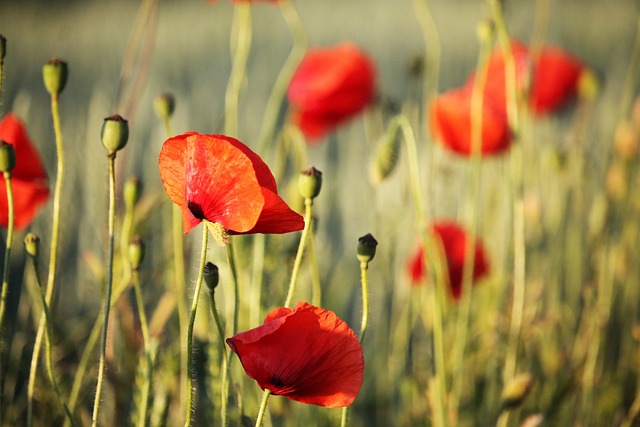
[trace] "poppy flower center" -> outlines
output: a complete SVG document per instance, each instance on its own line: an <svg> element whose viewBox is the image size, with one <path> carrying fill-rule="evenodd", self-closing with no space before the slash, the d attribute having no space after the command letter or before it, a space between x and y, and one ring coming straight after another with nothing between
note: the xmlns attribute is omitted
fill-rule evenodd
<svg viewBox="0 0 640 427"><path fill-rule="evenodd" d="M202 207L197 203L190 201L189 201L187 205L190 211L194 217L200 220L204 220L205 216Z"/></svg>

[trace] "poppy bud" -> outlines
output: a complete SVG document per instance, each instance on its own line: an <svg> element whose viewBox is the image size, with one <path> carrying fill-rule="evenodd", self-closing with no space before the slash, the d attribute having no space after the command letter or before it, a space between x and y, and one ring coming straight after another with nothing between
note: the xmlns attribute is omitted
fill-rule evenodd
<svg viewBox="0 0 640 427"><path fill-rule="evenodd" d="M358 239L357 252L357 257L360 262L369 263L374 257L376 252L376 248L378 243L374 237L369 233Z"/></svg>
<svg viewBox="0 0 640 427"><path fill-rule="evenodd" d="M0 172L6 173L10 173L16 165L16 156L14 146L4 141L0 140Z"/></svg>
<svg viewBox="0 0 640 427"><path fill-rule="evenodd" d="M36 234L32 233L27 233L24 239L25 248L27 252L30 256L34 257L38 256L40 239Z"/></svg>
<svg viewBox="0 0 640 427"><path fill-rule="evenodd" d="M210 293L213 293L219 282L219 270L217 266L211 262L207 262L205 266L203 275L205 283L208 288Z"/></svg>
<svg viewBox="0 0 640 427"><path fill-rule="evenodd" d="M476 35L481 44L489 44L494 40L495 36L495 25L493 21L488 19L486 19L480 22L479 22L476 28Z"/></svg>
<svg viewBox="0 0 640 427"><path fill-rule="evenodd" d="M595 98L598 93L599 89L599 84L597 79L595 75L591 70L586 69L581 72L578 82L577 89L577 93L580 98L586 100L591 100Z"/></svg>
<svg viewBox="0 0 640 427"><path fill-rule="evenodd" d="M51 96L58 96L64 88L66 84L68 72L67 63L62 60L57 58L52 58L43 66L43 79L45 87Z"/></svg>
<svg viewBox="0 0 640 427"><path fill-rule="evenodd" d="M170 93L162 93L154 98L154 108L157 115L161 118L165 120L170 118L174 112L175 106L175 100L174 96Z"/></svg>
<svg viewBox="0 0 640 427"><path fill-rule="evenodd" d="M370 164L370 178L374 184L378 184L385 180L394 170L398 162L400 151L399 124L394 121L377 145Z"/></svg>
<svg viewBox="0 0 640 427"><path fill-rule="evenodd" d="M637 154L640 141L640 135L637 128L630 122L625 120L618 123L615 130L614 141L614 149L616 154L623 160L632 160Z"/></svg>
<svg viewBox="0 0 640 427"><path fill-rule="evenodd" d="M301 196L306 199L313 199L318 196L320 192L322 184L322 172L318 170L312 166L300 172L298 183L298 190Z"/></svg>
<svg viewBox="0 0 640 427"><path fill-rule="evenodd" d="M139 270L139 268L144 258L145 252L145 246L140 236L135 236L129 245L129 261L133 270L135 271Z"/></svg>
<svg viewBox="0 0 640 427"><path fill-rule="evenodd" d="M516 408L522 404L531 390L534 384L534 377L529 373L524 373L518 375L505 385L501 397L501 406L502 410L511 410Z"/></svg>
<svg viewBox="0 0 640 427"><path fill-rule="evenodd" d="M1 33L0 35L0 63L5 58L6 54L6 39Z"/></svg>
<svg viewBox="0 0 640 427"><path fill-rule="evenodd" d="M124 185L123 194L125 205L127 210L132 210L140 198L140 196L142 189L142 183L140 179L136 176L132 176L127 179Z"/></svg>
<svg viewBox="0 0 640 427"><path fill-rule="evenodd" d="M104 146L110 154L114 154L125 146L128 140L129 130L127 121L119 115L112 115L112 116L105 118L101 129L101 139Z"/></svg>

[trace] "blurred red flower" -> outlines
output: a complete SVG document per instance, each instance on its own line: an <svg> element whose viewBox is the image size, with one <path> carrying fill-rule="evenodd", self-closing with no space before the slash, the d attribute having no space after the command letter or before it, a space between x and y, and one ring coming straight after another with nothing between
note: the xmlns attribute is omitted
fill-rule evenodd
<svg viewBox="0 0 640 427"><path fill-rule="evenodd" d="M12 172L12 189L14 200L14 224L16 228L21 229L29 225L40 208L47 201L49 193L48 178L38 153L32 143L25 126L14 114L9 113L0 122L0 139L14 146L16 157L16 164ZM6 185L3 177L0 173L0 226L7 227L8 221Z"/></svg>
<svg viewBox="0 0 640 427"><path fill-rule="evenodd" d="M299 65L289 85L287 97L292 107L292 119L308 138L317 140L370 105L374 97L375 83L375 71L373 61L353 43L345 42L333 47L310 49Z"/></svg>
<svg viewBox="0 0 640 427"><path fill-rule="evenodd" d="M466 247L469 236L457 223L450 221L442 221L431 226L431 231L439 237L447 263L450 289L451 294L454 300L459 300L462 293L462 288L463 274L466 257ZM484 246L480 240L476 239L472 280L474 284L489 273L489 265ZM421 244L412 255L407 266L413 284L418 284L425 278L426 272L426 268L424 264L424 250Z"/></svg>
<svg viewBox="0 0 640 427"><path fill-rule="evenodd" d="M350 405L359 393L363 380L364 363L362 346L351 328L333 312L302 302L297 304L293 310L288 308L276 308L267 315L263 325L227 339L227 343L238 356L248 376L254 379L263 390L267 389L276 395L281 395L299 402L328 407L344 407Z"/></svg>
<svg viewBox="0 0 640 427"><path fill-rule="evenodd" d="M163 145L159 157L160 174L166 191L172 201L182 209L185 234L205 219L211 222L220 224L228 234L243 234L258 233L277 234L301 230L304 226L303 217L291 210L278 194L275 180L268 167L259 156L238 140L224 135L205 135L191 132L167 139Z"/></svg>

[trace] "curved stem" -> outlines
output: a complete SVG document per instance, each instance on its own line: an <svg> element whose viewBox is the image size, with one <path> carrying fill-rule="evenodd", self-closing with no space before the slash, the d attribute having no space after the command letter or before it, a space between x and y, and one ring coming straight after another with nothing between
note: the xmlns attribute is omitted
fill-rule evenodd
<svg viewBox="0 0 640 427"><path fill-rule="evenodd" d="M63 186L65 163L64 159L63 140L59 113L58 96L51 96L51 103L52 117L55 137L57 158L56 181L54 189L51 240L49 266L45 298L48 306L51 307L52 299L54 293L57 268L57 263L59 239L61 199ZM27 415L27 425L30 426L33 403L33 397L38 366L37 360L39 356L45 331L45 319L43 314L40 319L34 345L30 370L28 388Z"/></svg>
<svg viewBox="0 0 640 427"><path fill-rule="evenodd" d="M215 292L209 292L211 309L215 322L219 337L220 349L222 356L222 362L223 370L221 374L220 384L221 398L221 425L226 427L228 389L227 382L229 366L228 361L229 360L225 345L225 336L224 331L215 302Z"/></svg>
<svg viewBox="0 0 640 427"><path fill-rule="evenodd" d="M312 225L312 211L313 199L307 198L305 201L305 214L304 218L305 224L301 236L297 252L292 271L292 274L284 306L285 307L289 308L291 304L295 290L297 280L307 239Z"/></svg>
<svg viewBox="0 0 640 427"><path fill-rule="evenodd" d="M255 427L260 427L262 424L263 419L266 412L267 405L269 396L271 395L271 391L265 388L258 415L256 421Z"/></svg>
<svg viewBox="0 0 640 427"><path fill-rule="evenodd" d="M232 332L234 336L238 332L239 309L240 302L239 299L239 282L234 252L231 239L229 239L227 246L227 254L229 266L232 274L232 278L234 287L234 303L233 326Z"/></svg>
<svg viewBox="0 0 640 427"><path fill-rule="evenodd" d="M196 284L193 297L188 327L187 340L187 385L186 414L185 427L189 427L191 424L193 409L193 374L192 369L193 347L193 331L202 283L203 283L204 269L206 262L208 239L208 228L203 224L203 230L201 256Z"/></svg>
<svg viewBox="0 0 640 427"><path fill-rule="evenodd" d="M234 5L234 27L237 38L234 40L235 44L232 48L233 59L231 73L228 83L225 96L225 134L236 137L238 132L238 107L240 90L246 74L247 63L251 46L252 30L252 25L251 4L248 3Z"/></svg>
<svg viewBox="0 0 640 427"><path fill-rule="evenodd" d="M3 267L2 288L0 298L0 389L0 420L4 401L4 383L6 367L4 365L4 351L6 347L4 329L4 325L6 305L9 283L10 258L14 231L14 202L11 178L11 172L5 172L4 177L6 186L7 200L7 212L8 218L6 242ZM2 76L0 74L0 81Z"/></svg>
<svg viewBox="0 0 640 427"><path fill-rule="evenodd" d="M413 0L414 9L423 34L425 46L425 71L423 89L424 104L428 109L432 98L436 96L439 80L439 71L441 51L439 34L432 15L429 8L427 0Z"/></svg>
<svg viewBox="0 0 640 427"><path fill-rule="evenodd" d="M108 155L109 193L108 232L108 245L107 276L106 291L104 300L102 328L100 341L101 347L95 398L94 403L92 419L92 426L97 426L98 422L102 390L103 385L106 360L106 352L108 325L111 303L113 276L114 246L115 230L115 203L116 199L115 192L115 162L116 154Z"/></svg>
<svg viewBox="0 0 640 427"><path fill-rule="evenodd" d="M146 423L148 404L151 386L152 367L151 346L151 340L146 316L145 312L143 299L141 290L138 270L134 269L132 273L132 279L137 307L139 316L141 330L144 343L144 350L146 362L146 370L145 381L141 401L141 406L139 414L138 423L138 427L144 427Z"/></svg>

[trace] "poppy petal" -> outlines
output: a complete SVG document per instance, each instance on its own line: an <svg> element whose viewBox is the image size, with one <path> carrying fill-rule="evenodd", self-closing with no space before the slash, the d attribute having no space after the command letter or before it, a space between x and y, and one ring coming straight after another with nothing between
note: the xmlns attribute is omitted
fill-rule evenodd
<svg viewBox="0 0 640 427"><path fill-rule="evenodd" d="M227 343L238 356L247 374L258 382L261 389L268 389L274 394L283 396L304 403L330 407L343 407L351 404L359 392L363 379L364 363L362 347L354 333L347 324L332 312L306 303L299 303L294 309L278 308L268 314L263 325L227 339Z"/></svg>

